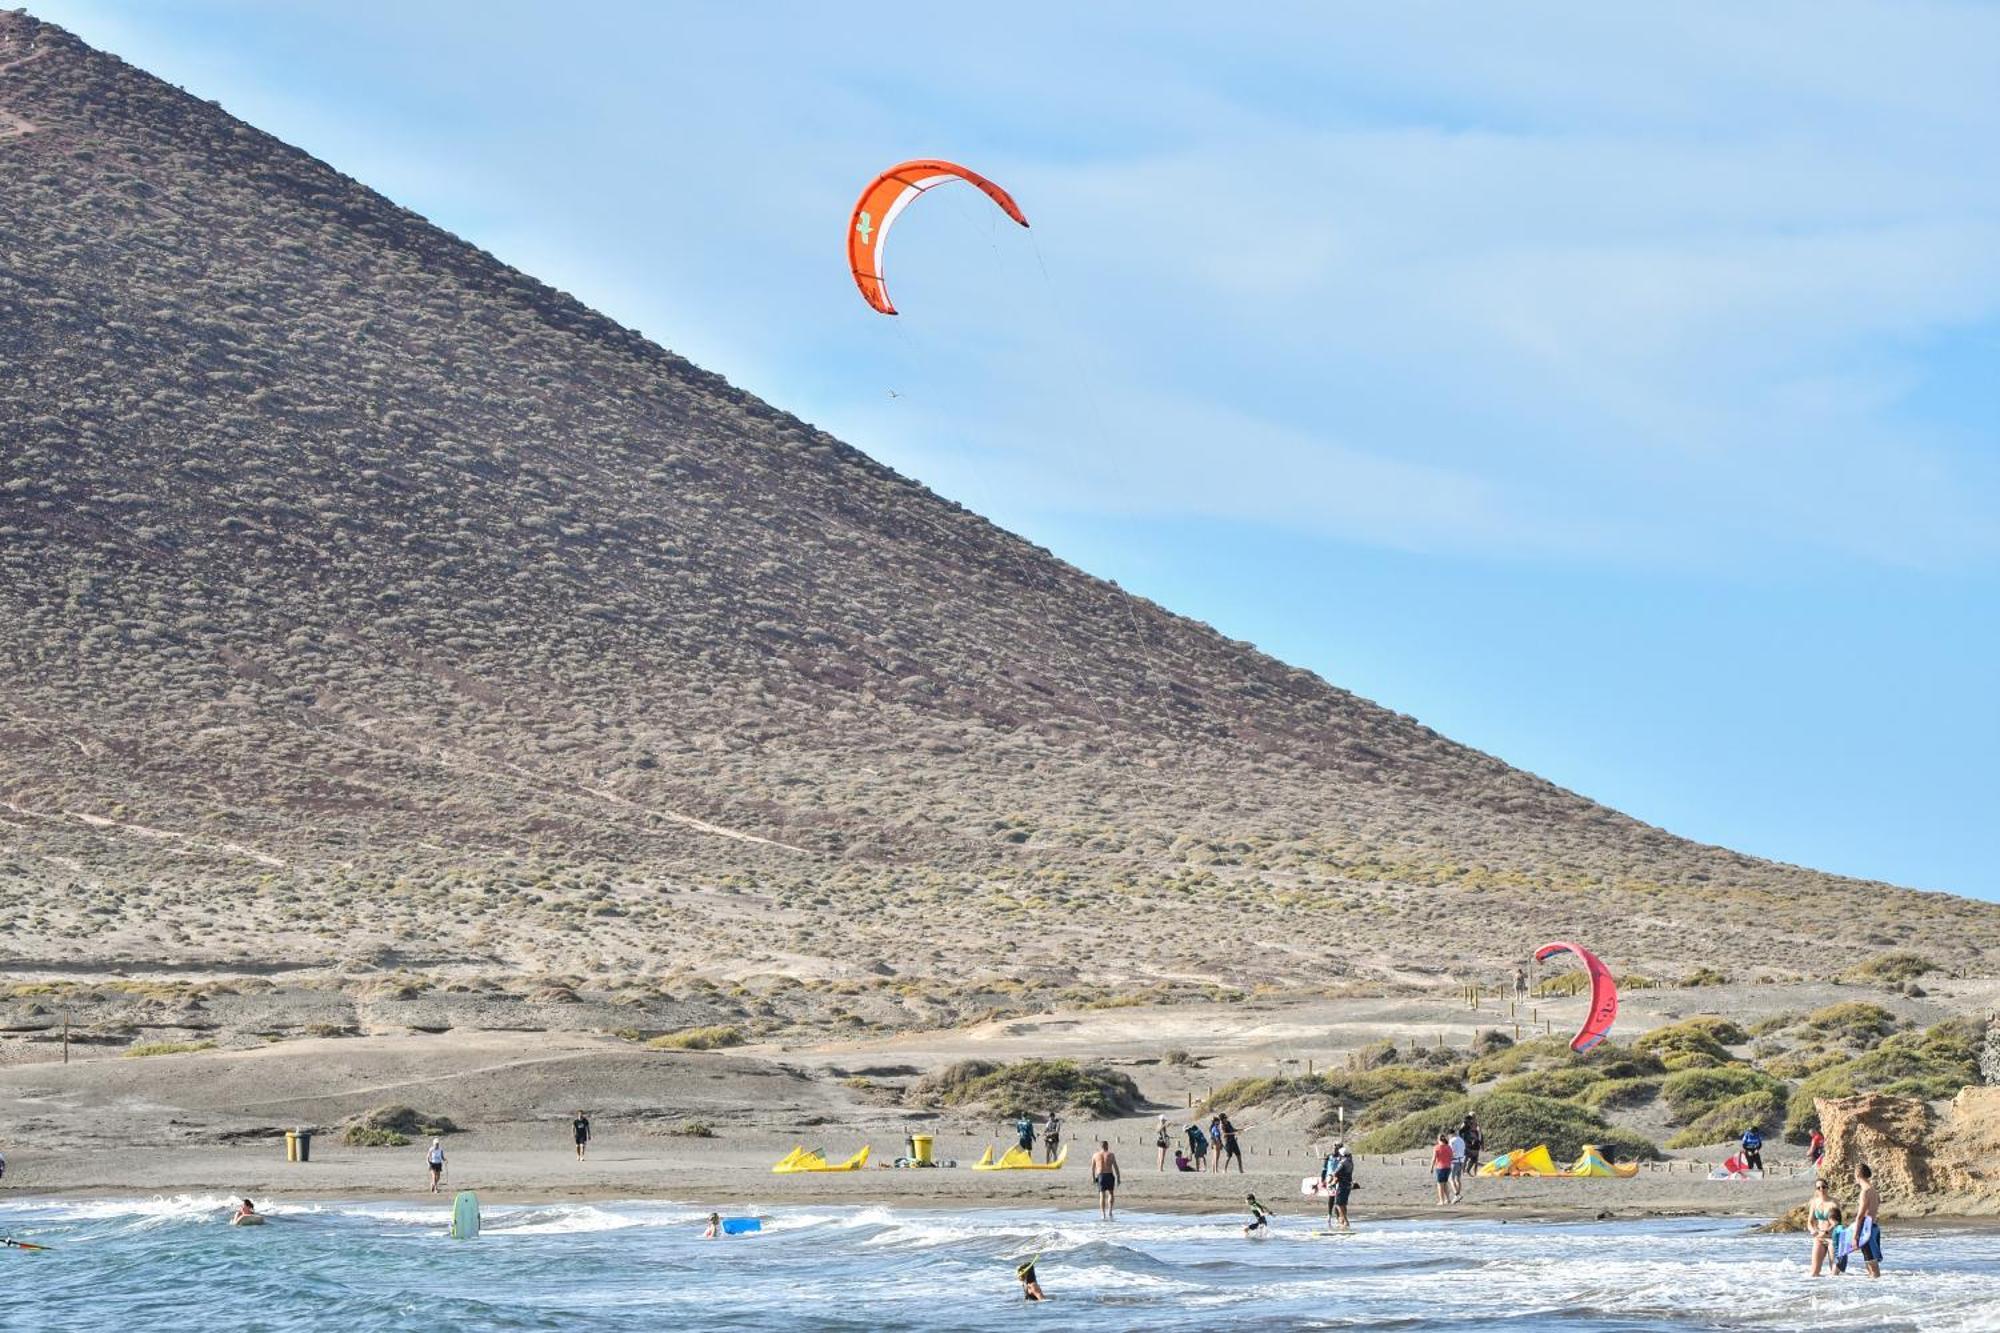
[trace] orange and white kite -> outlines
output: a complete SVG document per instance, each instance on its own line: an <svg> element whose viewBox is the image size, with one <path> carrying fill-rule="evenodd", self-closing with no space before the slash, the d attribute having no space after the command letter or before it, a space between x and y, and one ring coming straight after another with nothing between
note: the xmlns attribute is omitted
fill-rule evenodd
<svg viewBox="0 0 2000 1333"><path fill-rule="evenodd" d="M995 202L1012 220L1025 228L1030 224L1011 196L995 183L959 165L939 160L918 160L901 163L877 176L863 191L852 215L847 241L850 268L861 294L876 311L890 316L898 313L887 296L884 268L884 252L890 229L906 207L924 192L956 180L972 184Z"/></svg>

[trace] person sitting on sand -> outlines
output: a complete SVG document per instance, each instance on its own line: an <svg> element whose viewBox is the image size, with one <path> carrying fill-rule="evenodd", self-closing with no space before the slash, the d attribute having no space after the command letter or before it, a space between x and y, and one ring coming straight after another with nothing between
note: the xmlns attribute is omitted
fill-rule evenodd
<svg viewBox="0 0 2000 1333"><path fill-rule="evenodd" d="M1119 1169L1115 1153L1111 1150L1108 1140L1101 1140L1099 1149L1092 1157L1090 1171L1099 1193L1100 1215L1103 1220L1112 1220L1115 1214L1115 1191L1120 1181Z"/></svg>
<svg viewBox="0 0 2000 1333"><path fill-rule="evenodd" d="M703 1234L703 1239L716 1239L723 1235L719 1213L712 1212L707 1219L707 1227Z"/></svg>
<svg viewBox="0 0 2000 1333"><path fill-rule="evenodd" d="M1022 1286L1025 1300L1035 1302L1043 1301L1047 1298L1039 1284L1036 1272L1036 1260L1031 1259L1017 1266L1016 1275Z"/></svg>
<svg viewBox="0 0 2000 1333"><path fill-rule="evenodd" d="M1244 1226L1244 1235L1248 1237L1268 1231L1272 1216L1270 1210L1252 1192L1245 1196L1251 1211L1251 1220Z"/></svg>
<svg viewBox="0 0 2000 1333"><path fill-rule="evenodd" d="M427 1155L427 1161L430 1179L430 1193L439 1193L446 1162L446 1156L440 1138L434 1137L431 1141Z"/></svg>
<svg viewBox="0 0 2000 1333"><path fill-rule="evenodd" d="M1811 1240L1810 1276L1819 1277L1832 1246L1832 1233L1839 1210L1838 1206L1831 1198L1827 1182L1821 1179L1816 1182L1814 1193L1809 1205L1808 1230Z"/></svg>
<svg viewBox="0 0 2000 1333"><path fill-rule="evenodd" d="M1196 1170L1195 1165L1187 1156L1184 1150L1176 1149L1173 1155L1177 1172L1190 1173Z"/></svg>

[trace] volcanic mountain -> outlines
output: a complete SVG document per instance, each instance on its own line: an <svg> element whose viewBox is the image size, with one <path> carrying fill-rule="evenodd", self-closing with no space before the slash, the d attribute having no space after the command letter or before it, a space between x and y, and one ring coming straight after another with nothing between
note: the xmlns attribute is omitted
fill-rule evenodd
<svg viewBox="0 0 2000 1333"><path fill-rule="evenodd" d="M1836 971L1854 952L1907 947L1961 965L2000 940L2000 907L1830 877L1684 841L1567 792L1082 572L582 306L223 111L21 14L0 14L0 955L22 963L331 966L368 955L593 974L690 970L715 979L779 973L1093 985L1301 982L1501 964L1544 938L1592 940L1622 970Z"/></svg>

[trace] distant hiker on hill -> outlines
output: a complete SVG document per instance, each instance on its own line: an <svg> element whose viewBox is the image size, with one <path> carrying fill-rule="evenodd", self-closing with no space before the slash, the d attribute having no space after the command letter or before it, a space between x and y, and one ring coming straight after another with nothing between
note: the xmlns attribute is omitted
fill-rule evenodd
<svg viewBox="0 0 2000 1333"><path fill-rule="evenodd" d="M1514 978L1514 989L1517 1002L1525 1002L1529 988L1529 979L1525 967L1517 967Z"/></svg>
<svg viewBox="0 0 2000 1333"><path fill-rule="evenodd" d="M1057 1110L1050 1109L1043 1130L1045 1161L1053 1163L1057 1158L1062 1134L1061 1124Z"/></svg>
<svg viewBox="0 0 2000 1333"><path fill-rule="evenodd" d="M1019 1149L1032 1154L1036 1133L1034 1122L1029 1114L1023 1110L1019 1116L1015 1125Z"/></svg>
<svg viewBox="0 0 2000 1333"><path fill-rule="evenodd" d="M1102 1140L1098 1151L1093 1154L1090 1167L1092 1177L1099 1193L1100 1215L1103 1220L1112 1220L1115 1213L1115 1192L1121 1178L1115 1153L1111 1150L1108 1140Z"/></svg>
<svg viewBox="0 0 2000 1333"><path fill-rule="evenodd" d="M1200 1171L1205 1169L1208 1140L1198 1122L1187 1125L1185 1133L1188 1140L1195 1171Z"/></svg>
<svg viewBox="0 0 2000 1333"><path fill-rule="evenodd" d="M584 1159L591 1136L591 1123L585 1111L579 1109L572 1123L575 1154L578 1159Z"/></svg>

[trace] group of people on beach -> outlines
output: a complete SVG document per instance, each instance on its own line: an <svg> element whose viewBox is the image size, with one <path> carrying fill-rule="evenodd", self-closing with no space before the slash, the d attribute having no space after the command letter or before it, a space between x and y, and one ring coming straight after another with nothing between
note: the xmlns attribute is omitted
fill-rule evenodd
<svg viewBox="0 0 2000 1333"><path fill-rule="evenodd" d="M1039 1132L1045 1153L1045 1162L1054 1163L1059 1157L1063 1135L1062 1124L1058 1111L1050 1109ZM1018 1147L1024 1152L1032 1154L1037 1136L1037 1130L1032 1117L1024 1110L1015 1123Z"/></svg>
<svg viewBox="0 0 2000 1333"><path fill-rule="evenodd" d="M1484 1138L1474 1115L1467 1113L1457 1129L1439 1129L1432 1153L1432 1168L1436 1191L1436 1203L1441 1206L1462 1201L1465 1181L1478 1170Z"/></svg>
<svg viewBox="0 0 2000 1333"><path fill-rule="evenodd" d="M1197 1121L1188 1123L1178 1135L1170 1126L1167 1116L1162 1112L1157 1119L1155 1143L1158 1153L1158 1170L1165 1171L1170 1152L1178 1172L1223 1171L1233 1159L1239 1174L1245 1171L1238 1131L1226 1113L1213 1114L1205 1128ZM1180 1135L1185 1135L1186 1149L1180 1148Z"/></svg>
<svg viewBox="0 0 2000 1333"><path fill-rule="evenodd" d="M1852 1176L1859 1193L1851 1220L1832 1196L1830 1183L1823 1174L1818 1177L1808 1211L1808 1231L1812 1243L1810 1271L1812 1277L1823 1276L1829 1265L1832 1275L1846 1275L1851 1257L1859 1255L1869 1278L1879 1278L1882 1258L1882 1242L1879 1221L1879 1193L1872 1179L1872 1167L1864 1161L1856 1165Z"/></svg>

